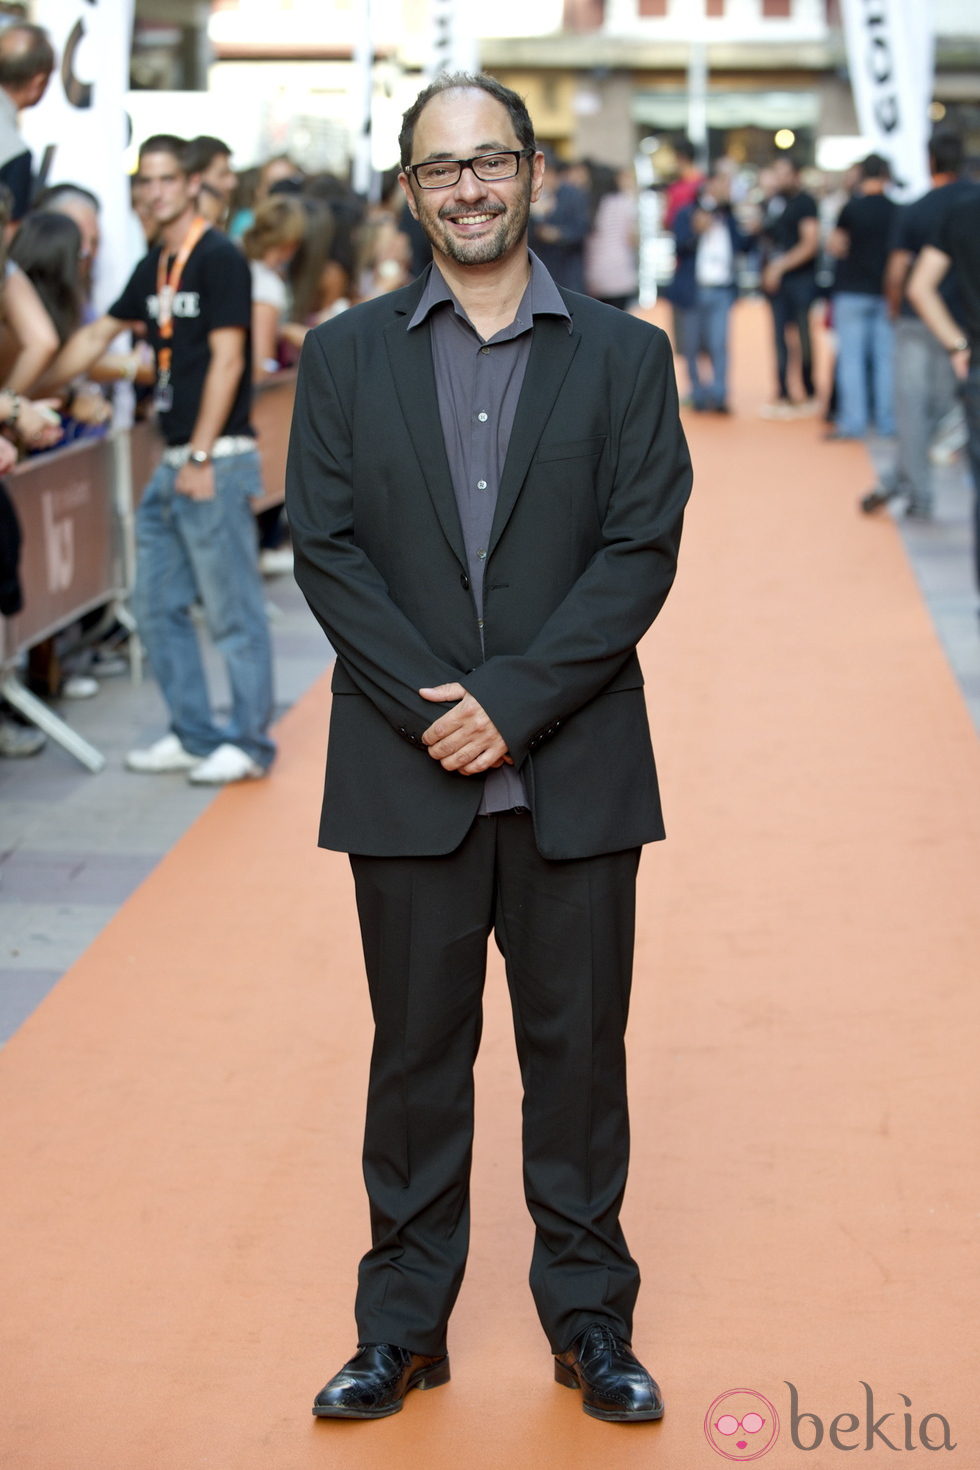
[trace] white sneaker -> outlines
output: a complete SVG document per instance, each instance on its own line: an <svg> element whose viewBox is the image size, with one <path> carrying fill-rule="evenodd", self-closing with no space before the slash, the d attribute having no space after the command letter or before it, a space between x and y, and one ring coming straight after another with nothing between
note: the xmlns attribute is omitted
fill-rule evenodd
<svg viewBox="0 0 980 1470"><path fill-rule="evenodd" d="M758 409L759 416L765 419L774 420L791 419L794 415L794 405L788 400L778 400L774 402L764 404Z"/></svg>
<svg viewBox="0 0 980 1470"><path fill-rule="evenodd" d="M147 748L131 750L124 759L127 769L137 772L154 774L190 771L201 763L202 758L187 751L175 734L169 733Z"/></svg>
<svg viewBox="0 0 980 1470"><path fill-rule="evenodd" d="M62 682L59 693L62 698L75 700L91 698L100 692L99 682L93 677L82 674L69 674Z"/></svg>
<svg viewBox="0 0 980 1470"><path fill-rule="evenodd" d="M189 775L190 782L197 784L227 784L245 780L259 779L266 775L265 769L255 762L241 748L229 743L224 743L203 760L195 764Z"/></svg>
<svg viewBox="0 0 980 1470"><path fill-rule="evenodd" d="M294 561L292 548L288 546L279 548L268 548L259 552L259 568L262 575L270 577L292 573Z"/></svg>
<svg viewBox="0 0 980 1470"><path fill-rule="evenodd" d="M46 737L41 731L21 725L0 715L0 757L13 758L29 757L40 752L46 744Z"/></svg>

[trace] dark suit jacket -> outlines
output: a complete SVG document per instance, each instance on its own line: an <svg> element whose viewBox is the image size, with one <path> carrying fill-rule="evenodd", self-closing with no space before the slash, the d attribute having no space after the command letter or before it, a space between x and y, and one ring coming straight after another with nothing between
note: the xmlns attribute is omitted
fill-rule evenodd
<svg viewBox="0 0 980 1470"><path fill-rule="evenodd" d="M636 645L662 606L672 582L692 469L680 424L670 347L662 331L585 297L563 292L574 322L538 317L487 552L483 655L437 404L428 327L406 331L425 280L355 308L309 333L302 353L287 470L287 504L298 582L337 653L320 843L325 847L378 856L437 855L457 847L477 814L484 778L445 772L427 753L420 736L445 708L422 700L418 688L459 681L480 702L501 733L528 786L538 847L547 858L575 858L632 847L664 835Z"/></svg>

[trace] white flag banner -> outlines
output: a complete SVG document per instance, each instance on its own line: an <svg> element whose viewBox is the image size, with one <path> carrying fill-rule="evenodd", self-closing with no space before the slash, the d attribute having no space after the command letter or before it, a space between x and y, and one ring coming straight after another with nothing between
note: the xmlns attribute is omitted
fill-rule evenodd
<svg viewBox="0 0 980 1470"><path fill-rule="evenodd" d="M35 0L31 18L46 29L56 52L56 66L42 101L21 114L20 127L44 184L76 183L94 193L101 203L101 240L95 282L95 305L101 311L117 297L132 268L130 200L124 155L129 140L125 96L128 89L134 0Z"/></svg>
<svg viewBox="0 0 980 1470"><path fill-rule="evenodd" d="M928 157L929 109L933 85L934 41L931 5L922 0L843 0L842 7L849 70L860 132L889 163L892 171L895 197L904 203L918 197L929 187Z"/></svg>
<svg viewBox="0 0 980 1470"><path fill-rule="evenodd" d="M479 70L479 52L475 33L472 7L467 0L430 0L430 47L426 75L429 82L444 72L462 72L473 73Z"/></svg>

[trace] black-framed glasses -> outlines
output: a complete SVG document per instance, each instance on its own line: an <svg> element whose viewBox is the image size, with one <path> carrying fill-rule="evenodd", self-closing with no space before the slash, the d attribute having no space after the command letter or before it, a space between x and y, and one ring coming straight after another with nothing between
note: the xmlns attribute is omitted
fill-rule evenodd
<svg viewBox="0 0 980 1470"><path fill-rule="evenodd" d="M533 146L518 150L509 150L485 154L469 159L443 159L406 166L406 170L422 189L435 189L455 185L460 179L465 168L469 168L478 180L489 183L508 180L518 174L521 159L532 157L535 151Z"/></svg>

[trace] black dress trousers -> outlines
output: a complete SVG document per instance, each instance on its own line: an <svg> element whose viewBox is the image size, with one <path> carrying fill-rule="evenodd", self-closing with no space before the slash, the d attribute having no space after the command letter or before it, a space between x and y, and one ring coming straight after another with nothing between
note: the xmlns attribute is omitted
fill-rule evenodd
<svg viewBox="0 0 980 1470"><path fill-rule="evenodd" d="M505 960L524 1093L523 1132L525 1195L536 1228L529 1284L552 1351L562 1351L586 1324L603 1320L629 1341L640 1276L618 1222L628 1169L629 1136L624 1043L632 970L638 848L583 859L551 861L538 854L530 816L521 811L479 817L456 852L442 857L351 857L375 1027L363 1161L371 1211L372 1246L360 1264L356 1311L359 1342L393 1342L424 1355L444 1352L448 1320L463 1278L469 1238L469 1182L473 1127L473 1065L479 1048L488 937L493 932Z"/></svg>

